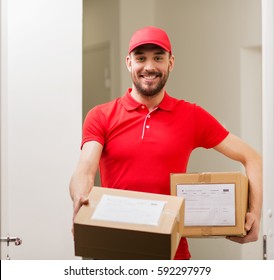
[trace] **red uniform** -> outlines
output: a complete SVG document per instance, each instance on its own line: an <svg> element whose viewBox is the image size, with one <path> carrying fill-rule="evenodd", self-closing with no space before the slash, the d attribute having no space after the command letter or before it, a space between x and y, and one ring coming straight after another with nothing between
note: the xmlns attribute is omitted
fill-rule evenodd
<svg viewBox="0 0 274 280"><path fill-rule="evenodd" d="M161 103L152 112L148 111L147 107L139 103L132 98L129 90L124 96L113 101L93 108L87 115L83 128L83 136L82 145L88 141L97 141L104 146L100 162L101 183L103 187L114 188L162 194L170 194L170 173L182 173L186 172L188 160L192 151L198 147L211 148L222 142L229 132L212 116L199 106L171 97L166 93ZM177 259L190 259L186 238L182 238L176 255Z"/></svg>

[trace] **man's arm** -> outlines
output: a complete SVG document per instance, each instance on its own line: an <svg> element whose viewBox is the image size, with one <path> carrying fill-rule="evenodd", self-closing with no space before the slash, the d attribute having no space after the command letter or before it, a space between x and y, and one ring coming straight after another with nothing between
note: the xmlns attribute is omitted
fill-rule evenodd
<svg viewBox="0 0 274 280"><path fill-rule="evenodd" d="M262 160L260 155L256 151L243 141L239 138L232 134L229 134L221 143L214 148L214 149L228 157L232 159L240 162L244 165L249 182L249 207L248 212L246 216L246 220L245 227L248 232L246 236L242 238L238 237L227 237L231 240L240 243L245 243L255 241L258 239L260 223L262 203Z"/></svg>
<svg viewBox="0 0 274 280"><path fill-rule="evenodd" d="M74 207L73 221L81 206L88 203L88 196L94 184L94 180L98 167L103 147L101 144L95 141L91 141L85 143L82 149L79 161L76 170L72 176L70 183L70 194L73 201L73 209Z"/></svg>

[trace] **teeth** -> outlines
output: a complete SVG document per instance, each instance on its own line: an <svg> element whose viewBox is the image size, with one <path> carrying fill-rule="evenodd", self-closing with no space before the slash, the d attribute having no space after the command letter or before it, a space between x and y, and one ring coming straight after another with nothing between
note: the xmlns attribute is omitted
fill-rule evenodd
<svg viewBox="0 0 274 280"><path fill-rule="evenodd" d="M152 76L142 76L146 79L151 80L156 78L158 76L154 75Z"/></svg>

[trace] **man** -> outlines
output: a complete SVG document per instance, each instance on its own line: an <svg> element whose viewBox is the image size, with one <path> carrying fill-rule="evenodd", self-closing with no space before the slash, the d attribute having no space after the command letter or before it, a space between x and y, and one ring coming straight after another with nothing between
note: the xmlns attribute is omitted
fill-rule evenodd
<svg viewBox="0 0 274 280"><path fill-rule="evenodd" d="M185 173L190 153L197 147L212 148L232 159L240 162L244 165L249 181L250 188L249 199L249 211L246 216L246 222L245 226L248 233L245 237L227 237L231 240L241 243L256 241L258 237L262 202L262 165L260 156L250 147L240 139L227 131L214 117L197 105L173 98L166 93L165 86L170 72L174 66L174 57L168 35L161 29L151 26L136 31L131 38L126 64L132 79L132 88L128 90L124 96L113 101L93 108L87 115L83 128L82 152L77 168L71 179L70 191L74 207L74 217L82 205L89 202L87 197L93 186L95 174L100 163L101 182L103 187L124 189L163 194L170 194L170 188L169 179L170 173ZM182 238L175 257L177 259L190 259L186 238Z"/></svg>

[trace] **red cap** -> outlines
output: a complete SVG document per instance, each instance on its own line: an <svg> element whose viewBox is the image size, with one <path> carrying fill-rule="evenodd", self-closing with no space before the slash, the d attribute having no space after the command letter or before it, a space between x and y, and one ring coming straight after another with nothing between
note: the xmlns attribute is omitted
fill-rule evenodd
<svg viewBox="0 0 274 280"><path fill-rule="evenodd" d="M158 28L151 26L149 26L142 29L137 30L133 35L131 38L129 45L129 49L128 53L132 52L136 47L146 44L154 44L159 46L167 51L167 52L172 53L172 50L170 41L165 31L159 28Z"/></svg>

